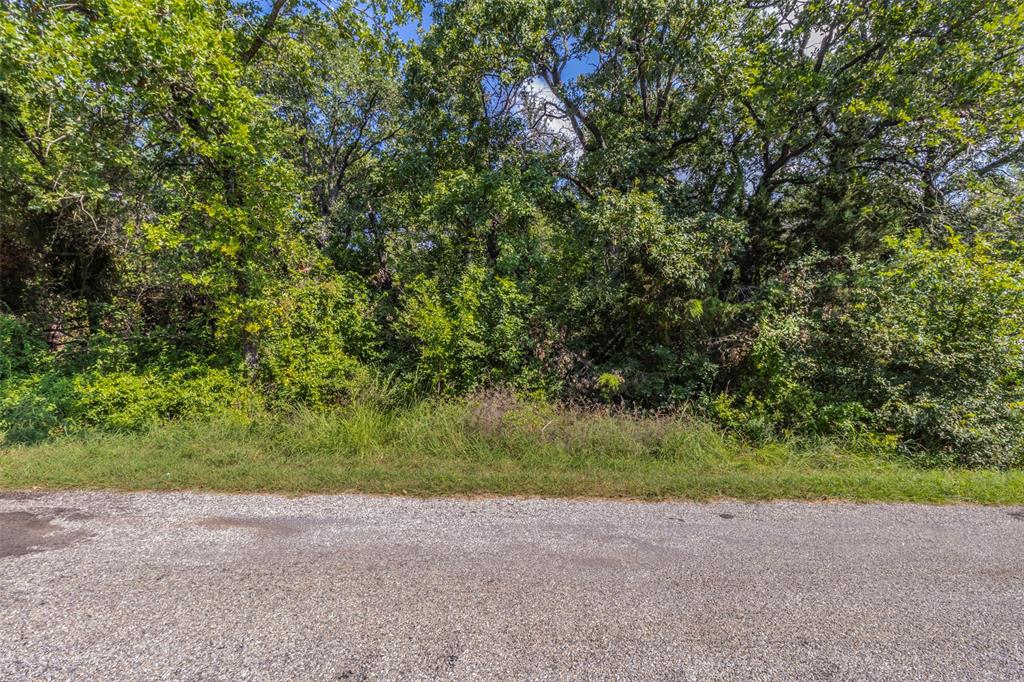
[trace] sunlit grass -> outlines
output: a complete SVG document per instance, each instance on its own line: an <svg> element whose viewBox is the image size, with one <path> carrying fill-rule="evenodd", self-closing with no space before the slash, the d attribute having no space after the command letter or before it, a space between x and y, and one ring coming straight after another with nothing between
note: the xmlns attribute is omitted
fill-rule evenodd
<svg viewBox="0 0 1024 682"><path fill-rule="evenodd" d="M331 411L249 415L226 414L211 419L163 423L133 434L85 433L31 446L12 446L0 450L0 488L172 489L300 493L352 491L429 496L482 494L657 499L681 498L703 500L720 497L747 499L827 499L1024 504L1024 471L925 469L849 442L782 442L752 447L691 416L639 417L607 412L587 412L489 399L467 402L422 402L406 408L384 408L368 403Z"/></svg>

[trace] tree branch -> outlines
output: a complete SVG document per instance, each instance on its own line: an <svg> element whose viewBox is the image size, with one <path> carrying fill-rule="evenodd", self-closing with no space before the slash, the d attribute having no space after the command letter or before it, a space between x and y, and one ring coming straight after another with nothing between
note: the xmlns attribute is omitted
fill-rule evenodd
<svg viewBox="0 0 1024 682"><path fill-rule="evenodd" d="M270 11L248 47L241 57L243 66L247 66L255 57L266 42L269 35L277 21L281 12L292 4L295 0L274 0L273 4Z"/></svg>

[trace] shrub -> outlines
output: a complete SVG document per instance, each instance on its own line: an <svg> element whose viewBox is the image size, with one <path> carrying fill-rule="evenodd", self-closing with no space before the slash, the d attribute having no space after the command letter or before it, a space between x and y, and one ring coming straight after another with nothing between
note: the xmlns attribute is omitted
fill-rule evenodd
<svg viewBox="0 0 1024 682"><path fill-rule="evenodd" d="M225 411L249 412L260 404L260 398L237 372L198 366L187 369L154 367L137 371L108 372L96 368L70 376L54 370L4 382L0 387L0 432L7 443L27 443L85 428L94 427L114 431L136 430L158 420L205 416Z"/></svg>
<svg viewBox="0 0 1024 682"><path fill-rule="evenodd" d="M439 280L418 276L406 286L397 328L410 352L413 381L417 386L439 393L453 393L504 383L521 385L529 382L529 340L525 320L529 300L512 280L494 275L481 266L471 265L461 275L452 290L442 294Z"/></svg>
<svg viewBox="0 0 1024 682"><path fill-rule="evenodd" d="M341 403L369 382L367 363L374 361L377 351L378 332L365 288L352 278L337 277L326 281L305 283L286 289L272 304L269 322L260 339L257 379L271 398L284 402L314 405Z"/></svg>
<svg viewBox="0 0 1024 682"><path fill-rule="evenodd" d="M32 370L39 361L45 350L45 345L37 339L32 337L27 327L16 318L6 314L0 314L0 382L10 378L18 373Z"/></svg>
<svg viewBox="0 0 1024 682"><path fill-rule="evenodd" d="M226 411L249 411L259 404L259 398L238 373L229 370L197 366L192 368L167 370L158 368L140 372L118 372L112 373L92 372L76 376L73 382L74 399L68 410L69 423L77 427L98 427L110 430L134 430L159 420L204 416Z"/></svg>
<svg viewBox="0 0 1024 682"><path fill-rule="evenodd" d="M929 247L917 236L891 243L892 261L865 268L864 299L848 324L864 357L859 368L867 378L867 399L877 407L874 428L898 434L907 452L932 452L947 461L970 465L1007 465L1022 461L1024 454L1024 416L1020 409L1024 395L1024 269L1018 260L1004 258L999 251L1004 245L979 238L969 243L953 237L940 248Z"/></svg>
<svg viewBox="0 0 1024 682"><path fill-rule="evenodd" d="M761 410L781 425L803 431L869 430L913 456L927 456L942 462L973 466L1010 466L1024 458L1024 383L1024 270L1018 261L1002 256L1006 245L980 237L970 242L954 237L936 246L916 235L888 242L886 259L866 262L850 258L838 269L835 260L808 259L779 283L785 290L781 304L768 309L759 323L758 336L747 361L752 365L745 392L757 397Z"/></svg>
<svg viewBox="0 0 1024 682"><path fill-rule="evenodd" d="M0 443L32 443L65 432L67 428L67 416L74 399L73 384L71 380L55 372L44 372L0 381Z"/></svg>
<svg viewBox="0 0 1024 682"><path fill-rule="evenodd" d="M624 192L607 189L581 214L573 229L558 233L554 239L556 255L552 269L549 307L560 308L560 336L585 360L569 370L570 375L590 375L583 397L605 399L605 391L596 385L600 373L615 373L623 379L616 396L624 402L652 407L682 402L700 395L713 383L717 369L707 356L708 341L724 310L717 297L724 273L730 269L746 238L743 223L708 212L698 212L670 207L659 194L637 189Z"/></svg>

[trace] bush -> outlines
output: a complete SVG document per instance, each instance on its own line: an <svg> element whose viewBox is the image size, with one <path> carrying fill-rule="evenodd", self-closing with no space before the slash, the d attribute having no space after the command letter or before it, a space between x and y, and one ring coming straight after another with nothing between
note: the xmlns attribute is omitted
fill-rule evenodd
<svg viewBox="0 0 1024 682"><path fill-rule="evenodd" d="M1002 256L1008 246L979 237L970 243L954 237L935 247L918 234L899 240L889 240L886 259L866 262L850 258L838 269L834 260L809 259L779 282L783 302L763 314L748 362L752 365L746 388L775 422L794 430L820 432L868 429L913 457L926 456L944 463L973 466L1010 466L1024 461L1024 383L1024 270L1018 261Z"/></svg>
<svg viewBox="0 0 1024 682"><path fill-rule="evenodd" d="M560 309L560 334L582 360L568 374L592 378L583 382L583 398L606 399L597 379L601 373L617 374L623 381L616 394L621 401L651 407L680 403L700 395L713 384L717 368L707 355L708 342L723 310L717 296L724 273L730 269L746 238L743 224L712 213L673 209L656 193L635 189L625 192L605 190L580 217L574 227L555 236L556 251L548 307Z"/></svg>
<svg viewBox="0 0 1024 682"><path fill-rule="evenodd" d="M378 331L365 288L352 279L340 277L326 281L306 283L287 289L274 301L268 325L260 340L257 378L270 398L284 402L312 405L336 404L344 401L367 384L370 376L367 364L375 359L377 352Z"/></svg>
<svg viewBox="0 0 1024 682"><path fill-rule="evenodd" d="M259 405L260 399L239 374L225 369L214 369L200 366L187 369L170 369L157 367L131 372L107 372L96 369L70 376L54 370L4 382L0 387L0 434L6 443L29 443L84 428L96 427L113 431L135 430L160 420L205 416L225 411L250 411Z"/></svg>
<svg viewBox="0 0 1024 682"><path fill-rule="evenodd" d="M16 318L6 314L0 314L0 383L8 379L18 373L30 371L35 368L45 350L45 345L37 339L32 337L27 327Z"/></svg>
<svg viewBox="0 0 1024 682"><path fill-rule="evenodd" d="M76 376L73 382L74 399L68 411L69 422L77 427L97 427L118 431L135 430L160 420L204 416L226 411L248 411L259 405L259 397L235 371L198 366L187 369L155 369L136 373L124 372L108 373L94 372Z"/></svg>
<svg viewBox="0 0 1024 682"><path fill-rule="evenodd" d="M1009 465L1024 461L1024 416L1020 409L1024 395L1024 271L1019 260L1005 259L999 250L1005 246L979 238L970 243L954 237L940 248L929 247L918 237L889 242L895 254L890 263L865 269L864 315L851 315L850 331L861 339L860 348L865 356L860 368L869 379L868 399L877 406L874 428L898 435L907 452L932 452L947 461L968 465Z"/></svg>
<svg viewBox="0 0 1024 682"><path fill-rule="evenodd" d="M159 420L204 416L228 410L250 411L266 398L288 404L331 404L341 402L370 383L366 362L374 357L377 335L365 289L352 281L341 278L291 287L264 307L268 321L259 339L259 360L253 386L241 369L211 367L201 359L186 357L169 364L154 363L139 368L132 365L122 341L107 334L96 334L73 353L49 354L42 345L33 343L22 325L8 315L0 317L0 432L4 442L31 442L90 426L115 431L135 430Z"/></svg>
<svg viewBox="0 0 1024 682"><path fill-rule="evenodd" d="M46 372L0 381L0 443L31 443L66 432L68 425L68 415L74 400L73 381L55 372Z"/></svg>
<svg viewBox="0 0 1024 682"><path fill-rule="evenodd" d="M398 326L399 332L409 351L413 381L418 387L446 395L504 383L523 386L530 383L529 342L525 320L529 300L511 280L493 275L483 267L471 265L464 271L452 290L442 294L438 280L419 276L406 286Z"/></svg>

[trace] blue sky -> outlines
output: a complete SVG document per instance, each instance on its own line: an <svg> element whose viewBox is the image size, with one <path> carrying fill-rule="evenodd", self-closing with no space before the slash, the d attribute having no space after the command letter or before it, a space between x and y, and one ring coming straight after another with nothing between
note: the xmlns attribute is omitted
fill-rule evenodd
<svg viewBox="0 0 1024 682"><path fill-rule="evenodd" d="M432 23L432 4L429 2L424 2L422 18L420 22L413 20L399 27L398 32L401 38L405 40L416 40L418 37L418 32L421 27L423 31L428 29Z"/></svg>

